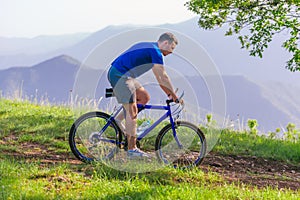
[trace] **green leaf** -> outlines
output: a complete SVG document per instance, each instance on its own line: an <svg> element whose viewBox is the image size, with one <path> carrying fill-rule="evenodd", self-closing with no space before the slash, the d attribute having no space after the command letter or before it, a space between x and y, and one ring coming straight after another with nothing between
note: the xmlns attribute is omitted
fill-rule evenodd
<svg viewBox="0 0 300 200"><path fill-rule="evenodd" d="M288 40L282 43L282 47L292 54L292 58L287 63L286 68L292 71L300 71L299 55L300 7L300 0L272 0L268 1L262 0L246 0L242 1L238 0L191 0L185 4L189 9L199 15L199 27L206 29L212 29L228 23L229 27L225 34L227 36L237 34L242 48L245 48L249 50L251 56L255 56L262 57L264 49L269 48L269 44L275 35L285 30L289 31Z"/></svg>

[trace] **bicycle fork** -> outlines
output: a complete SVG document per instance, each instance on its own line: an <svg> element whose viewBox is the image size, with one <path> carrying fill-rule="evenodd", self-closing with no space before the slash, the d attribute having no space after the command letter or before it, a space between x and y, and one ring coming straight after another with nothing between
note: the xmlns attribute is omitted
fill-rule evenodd
<svg viewBox="0 0 300 200"><path fill-rule="evenodd" d="M172 129L173 135L174 138L179 148L179 149L183 149L183 146L180 142L177 136L176 129L177 129L177 125L175 121L174 122L172 115L171 116L171 111L169 108L168 112L170 119Z"/></svg>

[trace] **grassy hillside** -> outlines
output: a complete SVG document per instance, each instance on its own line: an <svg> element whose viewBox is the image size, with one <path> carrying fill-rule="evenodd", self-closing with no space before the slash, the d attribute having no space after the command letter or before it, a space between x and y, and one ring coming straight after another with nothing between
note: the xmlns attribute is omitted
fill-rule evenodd
<svg viewBox="0 0 300 200"><path fill-rule="evenodd" d="M0 99L0 199L299 199L300 195L300 155L300 143L277 140L273 140L263 137L254 136L247 133L240 133L224 130L218 143L199 168L184 171L167 167L150 173L135 174L118 171L96 163L88 165L78 162L71 153L68 144L68 131L75 118L72 110L64 107L46 105L42 106L26 102L22 102ZM235 175L239 173L244 175L245 181ZM282 166L286 172L278 170Z"/></svg>

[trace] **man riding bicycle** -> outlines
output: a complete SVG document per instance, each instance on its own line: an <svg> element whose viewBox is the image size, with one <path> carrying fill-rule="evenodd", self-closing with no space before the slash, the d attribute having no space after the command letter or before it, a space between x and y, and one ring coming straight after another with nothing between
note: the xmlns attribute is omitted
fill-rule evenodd
<svg viewBox="0 0 300 200"><path fill-rule="evenodd" d="M136 147L136 142L137 115L139 111L136 104L141 104L145 105L150 99L150 95L140 83L135 79L151 69L153 72L161 88L174 102L178 102L178 98L174 90L169 77L166 72L164 67L163 56L166 56L172 53L178 43L176 37L171 33L167 32L162 34L159 38L157 42L142 42L135 44L115 59L112 63L108 73L108 78L118 102L122 104L125 110L125 114L120 114L116 120L118 124L125 118L125 130L128 142L128 148L127 155L133 157L147 157L147 154Z"/></svg>

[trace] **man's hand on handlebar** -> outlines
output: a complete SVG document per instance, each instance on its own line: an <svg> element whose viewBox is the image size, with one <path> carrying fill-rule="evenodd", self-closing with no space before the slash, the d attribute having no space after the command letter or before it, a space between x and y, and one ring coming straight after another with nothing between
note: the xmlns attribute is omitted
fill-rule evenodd
<svg viewBox="0 0 300 200"><path fill-rule="evenodd" d="M172 100L174 101L172 102L179 103L182 105L184 104L184 101L182 97L179 97L179 98L175 95L176 96L168 95L169 99Z"/></svg>

